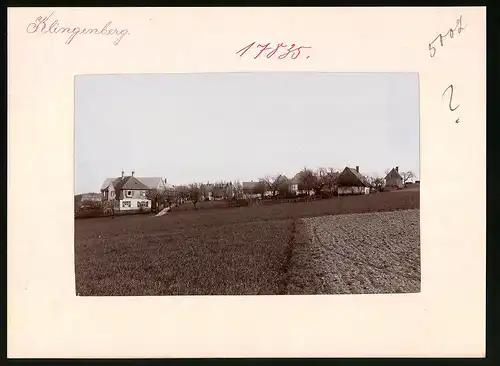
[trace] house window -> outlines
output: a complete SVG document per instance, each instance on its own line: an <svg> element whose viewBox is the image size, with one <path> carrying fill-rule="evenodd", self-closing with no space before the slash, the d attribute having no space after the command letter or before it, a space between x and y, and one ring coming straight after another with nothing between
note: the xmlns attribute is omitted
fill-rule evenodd
<svg viewBox="0 0 500 366"><path fill-rule="evenodd" d="M130 191L127 191L126 196L128 197L132 197L132 191L128 190Z"/></svg>
<svg viewBox="0 0 500 366"><path fill-rule="evenodd" d="M131 201L122 201L122 207L131 207Z"/></svg>

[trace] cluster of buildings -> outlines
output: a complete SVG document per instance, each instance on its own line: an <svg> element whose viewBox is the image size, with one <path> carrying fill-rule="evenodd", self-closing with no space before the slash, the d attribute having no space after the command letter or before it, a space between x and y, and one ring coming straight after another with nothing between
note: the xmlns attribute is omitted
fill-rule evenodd
<svg viewBox="0 0 500 366"><path fill-rule="evenodd" d="M322 190L339 195L360 195L369 194L373 186L364 175L360 173L358 165L355 168L347 167L339 173L334 173L332 180L332 186L329 187L325 186ZM390 188L401 189L404 185L403 179L399 172L399 167L392 168L384 179L384 186ZM299 189L302 179L303 172L298 172L291 180L284 176L282 178L284 183L288 185L288 190L293 194L314 194L314 191L305 191ZM243 182L243 187L244 191L250 192L256 188L260 182ZM271 196L273 192L266 191L263 196ZM253 194L254 198L259 194Z"/></svg>
<svg viewBox="0 0 500 366"><path fill-rule="evenodd" d="M157 191L176 190L175 186L169 185L166 178L158 177L136 177L134 171L129 175L125 175L123 170L121 176L116 178L106 178L100 188L100 193L93 193L82 195L82 201L105 202L115 210L122 211L131 211L145 209L149 211L152 207L152 200L148 192ZM372 185L364 175L360 173L358 165L354 168L346 167L341 173L334 173L333 182L327 189L333 190L336 195L362 195L371 193ZM234 197L237 191L241 192L245 197L260 196L255 193L255 189L260 182L243 182L237 186L231 182L209 183L200 185L200 200L221 200ZM384 180L385 187L402 188L405 184L397 166L389 171ZM288 191L295 195L312 193L299 190L303 172L299 172L292 179L282 176L283 183L287 185ZM271 196L273 192L267 191L263 196Z"/></svg>
<svg viewBox="0 0 500 366"><path fill-rule="evenodd" d="M122 171L121 177L116 178L106 178L101 186L100 194L93 194L92 200L97 200L103 202L116 211L124 211L151 210L153 205L156 204L149 193L153 191L158 192L163 192L169 190L176 191L179 187L168 184L166 178L158 177L142 177L136 176L133 170L131 175L127 175ZM231 196L232 188L232 183L224 183L208 183L200 186L200 201L205 200L213 200L226 199ZM82 196L82 201L87 198Z"/></svg>

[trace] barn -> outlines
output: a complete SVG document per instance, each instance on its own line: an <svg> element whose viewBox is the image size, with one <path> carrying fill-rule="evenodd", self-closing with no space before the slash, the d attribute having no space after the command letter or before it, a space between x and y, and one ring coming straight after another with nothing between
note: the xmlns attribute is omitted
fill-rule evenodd
<svg viewBox="0 0 500 366"><path fill-rule="evenodd" d="M391 169L385 178L385 186L389 188L395 188L400 189L404 187L403 179L399 173L399 168L397 165L395 168Z"/></svg>
<svg viewBox="0 0 500 366"><path fill-rule="evenodd" d="M359 165L354 168L347 167L341 172L336 181L338 195L364 195L370 193L370 185L366 178L359 172Z"/></svg>

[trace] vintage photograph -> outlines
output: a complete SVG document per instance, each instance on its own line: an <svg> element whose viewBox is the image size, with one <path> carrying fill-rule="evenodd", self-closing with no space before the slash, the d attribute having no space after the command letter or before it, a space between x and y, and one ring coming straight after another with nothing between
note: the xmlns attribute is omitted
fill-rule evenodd
<svg viewBox="0 0 500 366"><path fill-rule="evenodd" d="M79 75L75 77L75 271L77 296L259 295L316 295L418 293L421 289L419 138L419 77L417 73L248 72L239 73Z"/></svg>

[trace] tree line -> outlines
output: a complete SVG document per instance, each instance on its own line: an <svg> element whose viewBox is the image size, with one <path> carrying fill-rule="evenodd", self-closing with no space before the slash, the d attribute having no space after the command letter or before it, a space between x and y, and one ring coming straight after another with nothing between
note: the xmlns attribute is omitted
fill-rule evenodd
<svg viewBox="0 0 500 366"><path fill-rule="evenodd" d="M244 187L239 181L231 182L220 182L214 186L226 187L224 199L244 199L253 195L263 199L267 196L273 199L290 195L296 195L290 191L292 183L297 185L296 189L299 193L319 195L323 192L333 196L336 185L336 180L340 174L339 170L332 168L319 168L315 170L306 168L297 174L298 179L294 182L283 174L269 175L260 178L250 187ZM180 186L170 193L166 192L159 192L154 194L163 194L167 200L174 201L179 199L192 202L195 208L197 203L204 198L208 197L208 188L215 185L207 185L198 183ZM374 172L371 176L366 177L368 182L373 188L381 190L385 183L385 179ZM415 177L414 172L409 171L400 173L402 180L405 185ZM388 168L385 173L388 174L390 170Z"/></svg>

